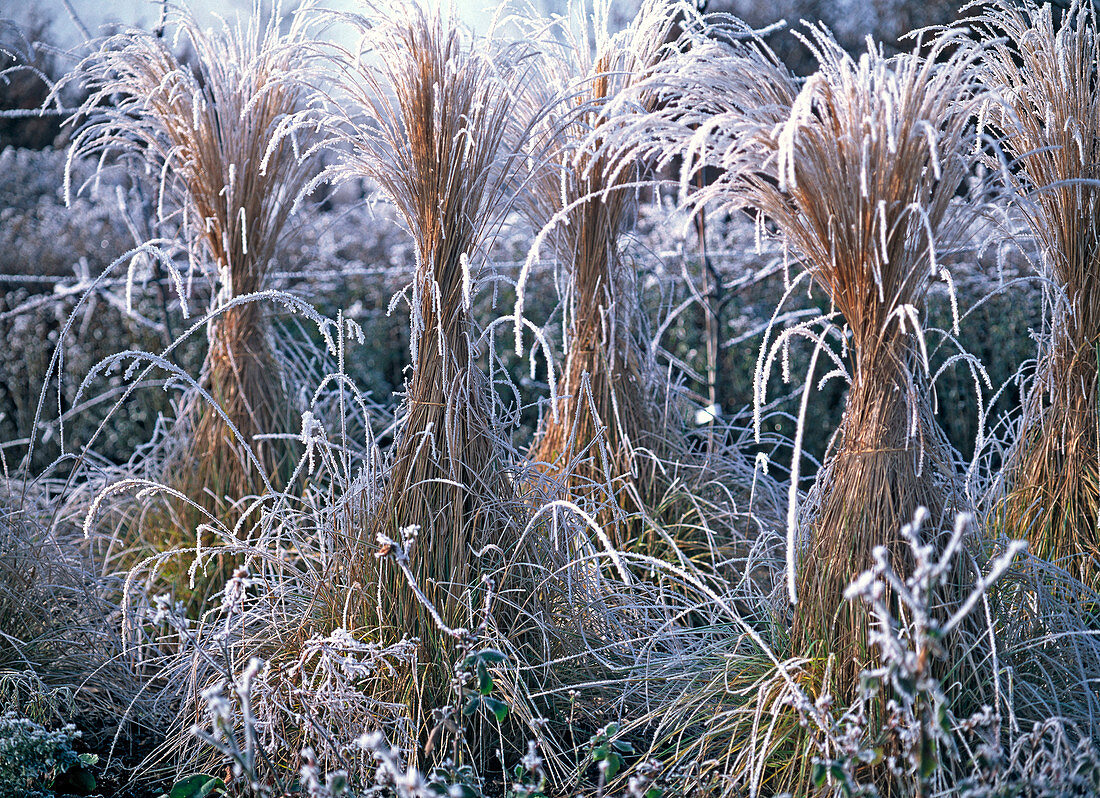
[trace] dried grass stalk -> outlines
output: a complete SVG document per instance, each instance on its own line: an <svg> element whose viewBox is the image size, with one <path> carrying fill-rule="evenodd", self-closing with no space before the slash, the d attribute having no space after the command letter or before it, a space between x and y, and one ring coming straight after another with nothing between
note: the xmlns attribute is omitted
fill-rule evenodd
<svg viewBox="0 0 1100 798"><path fill-rule="evenodd" d="M937 524L953 503L951 454L932 418L927 382L927 365L919 318L929 283L942 272L937 257L961 234L971 215L953 199L975 160L972 122L975 87L969 73L970 59L946 36L932 44L925 58L907 54L889 59L873 48L856 61L823 29L812 29L808 38L821 67L800 89L762 43L748 39L702 48L667 81L670 92L683 92L670 111L648 124L660 156L686 151L683 185L699 170L711 165L724 170L718 181L692 197L695 204L713 201L727 208L750 209L771 221L843 317L850 387L846 411L804 515L809 541L792 540L791 591L799 603L791 631L792 652L836 652L835 680L841 694L849 696L869 659L866 611L843 601L844 587L872 564L871 551L880 544L904 558L906 549L898 532L920 505L929 508ZM798 517L790 516L791 532L798 531ZM825 345L823 336L799 327Z"/></svg>
<svg viewBox="0 0 1100 798"><path fill-rule="evenodd" d="M117 578L102 575L83 545L79 529L60 523L49 529L44 522L52 510L46 491L26 493L24 487L5 481L0 484L0 630L0 699L5 707L53 726L76 721L92 745L107 746L120 728L133 733L135 721L147 721L150 706L117 630L117 593L120 588Z"/></svg>
<svg viewBox="0 0 1100 798"><path fill-rule="evenodd" d="M606 511L618 503L630 514L642 512L646 487L634 455L634 446L660 447L661 433L653 365L644 338L644 318L639 308L635 275L621 252L620 236L630 222L639 176L639 165L617 158L600 137L608 104L637 85L671 48L676 22L675 5L661 0L647 0L630 26L614 34L608 31L609 2L597 0L589 17L587 3L574 2L554 30L546 50L540 128L533 140L535 170L526 209L540 233L539 242L547 241L565 272L566 363L557 387L557 408L543 417L531 458L561 479L571 495L587 495L602 508L601 522L617 546L629 542L620 513Z"/></svg>
<svg viewBox="0 0 1100 798"><path fill-rule="evenodd" d="M110 38L80 66L91 93L76 118L83 121L73 138L72 157L98 157L101 164L130 159L140 171L159 175L158 222L178 225L184 235L191 270L205 276L212 287L212 310L216 313L208 327L209 347L199 383L223 409L224 418L194 391L180 417L184 443L168 458L168 480L192 497L236 500L263 489L264 480L256 471L257 461L271 478L291 465L280 444L255 436L286 429L287 406L279 365L273 357L268 324L261 304L233 300L262 291L294 201L310 177L311 163L300 155L310 144L308 129L292 137L277 135L282 124L298 109L304 88L295 79L304 65L303 29L297 21L287 23L277 10L264 14L257 2L247 21L204 30L188 10L173 9L174 41L135 29ZM178 57L183 39L193 57ZM256 458L241 450L242 439Z"/></svg>
<svg viewBox="0 0 1100 798"><path fill-rule="evenodd" d="M412 367L387 484L379 505L368 509L366 526L358 534L355 555L366 590L366 617L385 639L419 636L429 671L418 683L416 701L425 712L447 700L454 647L393 563L374 558L379 532L397 540L399 531L413 527L419 531L408 562L413 576L448 627L468 625L479 568L474 552L501 541L512 522L506 499L512 492L506 448L493 416L491 389L478 363L477 332L470 312L477 267L507 207L524 127L515 110L527 76L521 49L494 50L488 42L469 38L451 9L427 9L409 0L371 4L360 14L341 15L362 34L365 53L343 53L340 83L349 100L330 113L334 145L342 148L330 178L365 176L373 180L396 208L415 241L417 261L409 297L412 311Z"/></svg>
<svg viewBox="0 0 1100 798"><path fill-rule="evenodd" d="M1025 407L1021 433L1008 462L1006 482L1009 492L1000 510L1000 519L1011 535L1026 535L1035 554L1059 562L1084 582L1095 581L1100 550L1100 416L1098 412L1097 369L1100 352L1100 183L1100 38L1094 6L1077 1L1057 15L1052 6L998 1L982 8L974 23L983 40L989 37L980 62L982 78L1001 96L989 119L1001 135L1004 152L1013 160L1007 174L1040 250L1040 270L1049 287L1048 326L1044 333L1034 382Z"/></svg>
<svg viewBox="0 0 1100 798"><path fill-rule="evenodd" d="M826 348L825 336L841 332L848 361L835 364L851 383L846 411L800 523L793 500L790 518L789 590L799 603L791 631L792 654L837 653L836 684L848 696L868 660L868 612L843 600L844 587L872 564L871 551L880 544L904 558L906 549L899 532L920 505L928 508L937 524L954 502L951 454L932 418L920 316L928 287L943 271L937 257L959 239L973 213L953 199L976 160L972 117L978 101L969 69L971 60L948 34L931 45L924 59L914 54L889 59L873 47L858 60L847 54L826 30L812 28L807 39L821 66L801 87L765 44L737 20L718 15L700 29L708 37L654 76L664 106L659 113L639 116L618 133L619 146L666 163L682 156L681 187L690 206L750 211L771 223L830 299L845 325L838 329L833 313L816 320L823 332L806 323L787 333L762 357L758 385L762 385L776 352L800 334ZM694 177L709 167L720 171L714 183L689 193Z"/></svg>
<svg viewBox="0 0 1100 798"><path fill-rule="evenodd" d="M866 609L843 599L845 587L872 564L872 550L885 545L904 575L911 566L900 530L921 506L930 510L933 531L946 527L945 512L957 510L951 453L932 415L927 362L919 318L930 282L941 274L937 256L959 240L973 211L954 199L976 160L972 122L975 89L970 74L970 59L948 35L934 42L925 56L903 55L888 59L873 49L856 62L823 30L811 36L822 65L797 97L791 115L772 138L775 172L754 182L754 204L776 222L843 317L849 335L850 389L842 422L816 483L809 512L809 542L798 555L796 596L799 603L791 631L795 650L835 654L837 693L849 698L871 657L867 634L870 620Z"/></svg>
<svg viewBox="0 0 1100 798"><path fill-rule="evenodd" d="M794 650L836 655L836 691L850 699L861 671L871 663L867 634L870 620L866 609L842 598L847 585L872 565L872 550L883 545L895 558L900 575L911 567L900 531L920 506L928 509L936 532L947 526L945 513L957 510L951 452L931 413L927 358L919 319L929 285L942 271L936 257L958 241L971 217L971 207L953 200L976 160L972 122L975 90L970 73L970 57L957 49L950 35L933 42L923 59L915 54L887 58L873 49L856 61L821 29L811 35L822 67L803 87L790 116L771 139L774 172L752 182L753 204L775 221L845 320L850 368L850 389L842 422L815 485L809 509L808 542L798 553L795 595L799 603L791 630Z"/></svg>

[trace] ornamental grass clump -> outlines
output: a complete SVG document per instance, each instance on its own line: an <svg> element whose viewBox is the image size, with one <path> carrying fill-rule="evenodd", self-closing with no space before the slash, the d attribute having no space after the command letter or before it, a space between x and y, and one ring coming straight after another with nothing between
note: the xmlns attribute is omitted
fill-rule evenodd
<svg viewBox="0 0 1100 798"><path fill-rule="evenodd" d="M991 43L981 48L980 76L998 96L989 114L989 123L998 133L1010 165L1004 171L1037 244L1040 272L1048 289L1046 321L1034 379L1025 405L1020 433L1006 468L1007 493L998 516L1008 534L1026 536L1035 554L1058 563L1083 581L1095 583L1100 546L1098 523L1100 504L1100 412L1098 408L1097 372L1100 361L1100 166L1100 38L1094 6L1076 1L1059 15L1047 4L994 2L973 19L977 31Z"/></svg>
<svg viewBox="0 0 1100 798"><path fill-rule="evenodd" d="M850 384L845 411L800 520L796 508L797 467L793 469L792 504L788 522L788 590L795 609L791 633L794 650L835 658L836 695L852 696L860 670L874 660L866 638L870 618L865 608L842 600L846 586L871 565L874 548L884 546L904 579L912 565L900 531L920 506L929 510L933 546L958 502L950 448L933 418L928 360L920 318L931 281L949 278L939 259L960 240L977 206L954 200L978 158L972 117L981 97L970 73L971 61L949 34L931 43L923 57L907 54L888 59L873 47L857 60L843 51L828 32L818 29L811 36L821 65L796 98L789 117L761 142L768 168L746 179L746 200L775 223L841 317L827 316L813 356L825 350L824 336L839 331L847 361L837 364Z"/></svg>
<svg viewBox="0 0 1100 798"><path fill-rule="evenodd" d="M492 387L480 365L480 335L470 311L479 268L508 207L524 129L522 116L515 113L527 78L526 48L496 48L490 39L473 38L461 26L452 9L426 9L416 2L397 1L367 4L362 13L338 15L360 34L362 51L336 52L337 81L344 96L324 113L336 162L324 174L332 180L367 177L393 205L415 243L417 264L406 296L411 310L411 367L384 489L377 501L365 498L361 528L349 532L363 590L363 621L386 640L419 637L428 673L418 682L416 702L426 709L443 703L453 663L454 639L443 632L426 604L434 605L446 627L470 626L471 607L478 607L478 551L490 558L512 525L510 463L499 425L494 420ZM379 560L374 553L394 548L385 539L408 544L408 576L391 559Z"/></svg>
<svg viewBox="0 0 1100 798"><path fill-rule="evenodd" d="M177 229L186 249L188 273L172 268L182 307L187 315L184 285L198 274L210 287L208 347L200 378L183 401L175 430L165 444L165 480L211 511L266 489L294 464L281 442L258 436L288 430L288 406L280 367L272 353L271 331L260 296L287 225L294 199L312 176L310 160L301 156L310 143L308 129L298 129L293 137L276 135L281 125L299 108L303 87L291 79L304 67L303 27L275 12L264 14L257 4L247 21L204 30L189 10L174 10L168 20L174 42L157 33L132 30L110 37L78 69L90 93L77 114L70 159L97 157L101 166L119 161L139 175L152 174L157 178L156 222L172 236ZM192 57L177 56L184 40Z"/></svg>
<svg viewBox="0 0 1100 798"><path fill-rule="evenodd" d="M79 529L63 523L48 527L51 509L45 491L5 480L0 486L0 634L0 702L6 709L51 725L76 721L97 746L111 740L121 724L125 730L129 723L152 720L137 672L132 670L115 623L119 579L99 573L98 566L82 547Z"/></svg>
<svg viewBox="0 0 1100 798"><path fill-rule="evenodd" d="M641 81L673 45L674 5L660 0L646 1L629 27L612 34L608 25L609 3L599 0L591 8L576 2L548 33L540 85L540 123L531 143L534 167L524 210L540 232L527 264L548 244L563 271L560 290L563 295L566 364L557 384L558 404L543 416L531 458L563 481L573 495L591 495L604 508L618 507L630 515L644 510L647 477L635 457L635 447L656 448L667 435L661 423L654 368L645 339L634 270L622 251L621 237L631 222L640 176L638 164L617 161L601 139L607 104ZM616 546L630 542L620 513L603 512L600 519ZM515 318L521 318L525 284L521 275Z"/></svg>
<svg viewBox="0 0 1100 798"><path fill-rule="evenodd" d="M834 367L822 380L843 376L850 384L845 412L805 507L799 513L799 456L805 428L796 435L788 518L787 591L795 607L789 651L823 661L833 653L834 694L850 698L860 671L874 658L866 642L869 617L864 608L842 601L845 586L870 566L873 548L882 545L903 562L907 555L899 531L920 505L929 509L936 529L955 502L952 455L933 419L921 313L929 284L946 273L939 259L963 233L973 211L953 200L977 159L972 117L980 101L969 71L971 57L960 52L949 35L930 43L925 58L914 54L887 58L873 46L857 60L844 51L826 29L811 28L808 38L821 67L800 87L762 42L737 29L692 54L662 78L669 101L659 117L637 123L650 132L650 149L665 158L684 154L682 187L708 165L723 170L716 181L688 198L696 207L707 203L756 213L763 236L767 220L833 304L833 311L765 339L758 364L756 399L762 407L765 381L780 353L786 376L787 350L795 337L807 337L815 348L803 397L803 415L819 357L832 359Z"/></svg>

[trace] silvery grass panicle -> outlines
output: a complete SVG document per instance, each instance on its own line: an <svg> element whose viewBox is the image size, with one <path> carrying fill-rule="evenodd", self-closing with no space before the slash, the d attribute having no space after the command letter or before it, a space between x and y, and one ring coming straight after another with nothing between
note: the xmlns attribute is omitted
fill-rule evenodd
<svg viewBox="0 0 1100 798"><path fill-rule="evenodd" d="M640 79L610 105L603 135L604 147L616 155L612 162L627 166L641 161L658 173L671 169L679 177L680 199L693 211L711 203L724 211L750 208L744 193L748 189L743 179L760 171L763 141L788 116L800 89L800 83L761 38L772 30L754 31L739 18L726 14L699 15L690 5L680 3L680 41ZM705 181L698 180L707 169L712 170Z"/></svg>
<svg viewBox="0 0 1100 798"><path fill-rule="evenodd" d="M170 267L185 316L192 277L203 279L210 292L209 348L198 385L185 405L167 455L167 480L202 502L234 501L263 489L292 465L279 443L256 436L285 430L288 410L279 364L274 360L261 292L288 225L292 204L315 170L308 157L311 131L303 127L290 136L277 136L280 127L300 106L304 91L296 76L305 65L305 32L298 16L288 21L277 7L266 12L258 1L247 19L204 30L189 10L173 7L167 19L171 37L134 29L106 38L97 52L82 61L76 73L88 88L88 97L72 120L75 125L69 171L77 158L97 158L101 168L117 163L157 180L156 225L171 235L177 230L187 253L187 274ZM193 53L189 60L176 54L181 51Z"/></svg>
<svg viewBox="0 0 1100 798"><path fill-rule="evenodd" d="M764 386L776 359L786 354L793 338L806 337L815 348L802 400L802 419L820 357L833 362L822 382L839 376L850 383L846 412L806 508L798 507L798 468L804 424L798 426L788 519L788 594L796 606L791 642L797 652L835 652L840 666L835 674L843 694L853 689L860 669L867 661L867 612L842 605L843 587L868 564L877 544L905 553L897 532L917 506L928 506L936 519L955 501L951 455L932 418L927 350L920 320L925 296L933 280L950 279L942 260L963 234L977 207L954 199L977 160L973 119L983 97L970 72L972 57L959 50L951 33L917 47L928 52L887 58L873 46L857 59L845 52L824 28L811 28L806 38L821 66L801 87L760 41L743 31L726 34L727 43L690 51L661 78L669 100L660 115L639 118L635 126L651 135L650 153L662 158L684 155L682 187L687 192L691 176L708 165L721 170L719 179L687 198L690 204L753 212L765 236L765 219L774 225L789 251L830 298L835 311L766 338L758 360L756 402L762 407Z"/></svg>
<svg viewBox="0 0 1100 798"><path fill-rule="evenodd" d="M978 158L973 118L983 96L970 74L971 60L949 33L929 43L926 53L886 58L873 47L857 61L842 50L824 30L811 32L822 68L804 85L789 114L766 144L766 172L751 180L748 197L759 212L774 220L810 275L829 295L836 312L796 331L814 340L814 355L803 399L803 413L818 355L832 355L825 338L839 337L845 357L831 374L845 377L850 386L844 415L801 521L793 480L788 527L788 587L792 602L797 601L791 638L795 645L837 654L837 692L849 696L859 669L874 657L867 644L868 616L858 607L839 604L845 584L870 563L871 551L881 545L905 562L906 548L898 532L918 506L927 507L937 532L947 512L959 502L951 452L932 416L930 373L921 315L929 286L936 280L951 281L942 258L956 246L980 209L980 202L956 199ZM763 354L758 375L758 402L773 358L790 343L784 334ZM796 458L804 430L801 422L796 439Z"/></svg>

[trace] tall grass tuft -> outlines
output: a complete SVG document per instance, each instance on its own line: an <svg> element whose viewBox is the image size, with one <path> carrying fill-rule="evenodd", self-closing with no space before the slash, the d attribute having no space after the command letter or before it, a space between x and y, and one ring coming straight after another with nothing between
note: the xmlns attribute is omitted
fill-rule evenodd
<svg viewBox="0 0 1100 798"><path fill-rule="evenodd" d="M452 7L427 8L409 0L365 4L363 12L341 15L361 37L362 52L338 52L338 81L345 98L334 104L327 120L337 161L325 174L331 179L368 177L395 206L416 245L415 273L406 296L412 312L411 369L385 485L378 502L367 502L354 553L366 591L365 621L387 640L419 636L429 671L419 683L417 700L425 711L444 702L455 642L443 633L412 585L419 585L447 627L469 625L478 580L476 552L495 552L509 524L510 463L494 418L492 389L479 363L481 338L471 314L471 298L494 235L507 209L525 125L517 110L527 71L522 48L497 49L490 39L473 39L461 26ZM382 535L396 542L412 534L407 574L375 556Z"/></svg>
<svg viewBox="0 0 1100 798"><path fill-rule="evenodd" d="M807 539L787 554L795 572L789 576L790 597L797 602L791 633L795 649L819 656L834 655L837 694L850 697L871 655L866 642L870 617L866 608L842 601L846 585L871 565L875 547L886 546L903 578L911 567L900 531L920 506L929 509L933 531L945 528L945 513L956 503L951 452L932 415L928 362L920 319L929 285L945 273L938 259L958 243L972 217L974 206L953 201L977 160L972 120L978 91L970 74L971 57L957 49L951 35L934 41L923 58L915 54L886 58L873 47L856 61L826 31L812 31L821 69L803 86L790 115L767 142L770 172L748 181L750 202L776 223L842 318L841 339L847 354L849 389L844 415L809 498ZM792 502L790 533L797 523Z"/></svg>
<svg viewBox="0 0 1100 798"><path fill-rule="evenodd" d="M1100 159L1100 65L1100 35L1094 6L1076 1L1057 15L1051 6L997 1L981 8L973 22L982 39L989 38L980 62L981 76L1000 97L989 118L1011 163L1005 171L1039 248L1039 269L1048 288L1048 327L1044 331L1035 378L1025 406L1020 434L1006 469L1007 494L999 518L1013 534L1026 535L1035 554L1058 562L1085 582L1096 581L1100 543L1097 518L1100 513L1100 415L1097 382L1100 359Z"/></svg>
<svg viewBox="0 0 1100 798"><path fill-rule="evenodd" d="M0 484L0 634L0 700L6 708L51 726L78 722L90 744L106 748L118 731L135 732L134 725L157 720L131 659L125 656L123 641L117 630L117 597L121 580L102 573L82 544L79 528L65 523L48 524L52 509L47 492L6 480ZM148 738L157 736L149 727L139 731Z"/></svg>
<svg viewBox="0 0 1100 798"><path fill-rule="evenodd" d="M541 83L541 123L532 143L535 167L525 208L539 233L531 258L547 242L564 271L564 317L566 362L557 387L557 406L543 416L532 458L563 479L573 493L601 495L596 504L621 505L629 513L643 509L642 482L634 446L653 447L662 436L653 366L645 340L634 271L622 252L621 235L631 222L641 165L617 160L601 139L608 104L643 80L674 44L675 4L660 0L648 0L628 27L613 33L609 28L610 2L598 0L592 6L576 1L549 31ZM602 518L615 545L625 544L625 528L617 517ZM524 284L521 278L516 317L521 314Z"/></svg>
<svg viewBox="0 0 1100 798"><path fill-rule="evenodd" d="M297 131L295 141L275 134L301 102L302 86L285 78L298 74L303 64L302 25L288 21L275 9L264 14L257 2L247 22L225 23L218 29L203 29L189 10L173 9L169 22L176 39L168 42L161 34L133 30L110 37L78 69L90 92L77 115L70 160L93 156L102 165L119 161L158 179L157 223L182 232L189 272L175 274L181 305L187 313L182 282L200 274L210 285L211 320L208 326L208 349L198 385L186 401L166 456L167 480L195 500L223 509L222 499L232 502L263 490L270 480L293 466L280 443L256 436L287 430L288 408L279 364L272 355L271 332L258 293L263 291L296 197L311 176L312 165L300 155L309 145L309 130ZM193 57L177 56L182 40Z"/></svg>
<svg viewBox="0 0 1100 798"><path fill-rule="evenodd" d="M707 165L723 170L718 180L690 197L695 206L707 203L755 212L763 235L767 220L833 303L832 311L765 341L756 377L758 403L772 365L798 335L809 339L814 350L802 405L819 377L813 373L820 356L835 362L823 381L840 375L850 382L845 413L805 507L798 508L798 456L805 429L796 435L788 527L788 593L795 606L789 651L816 659L835 652L835 693L849 698L871 656L867 642L869 615L864 608L843 601L844 587L870 566L873 549L882 545L903 561L907 555L899 531L920 505L929 509L937 525L954 502L952 455L933 419L921 315L928 287L945 272L939 259L962 234L973 213L952 200L977 159L972 118L978 102L970 62L947 35L929 44L925 58L914 54L887 58L873 46L857 59L846 53L825 28L811 28L806 39L819 59L819 70L800 87L763 44L733 27L721 43L699 49L664 79L670 103L657 120L643 121L655 153L686 155L681 186Z"/></svg>

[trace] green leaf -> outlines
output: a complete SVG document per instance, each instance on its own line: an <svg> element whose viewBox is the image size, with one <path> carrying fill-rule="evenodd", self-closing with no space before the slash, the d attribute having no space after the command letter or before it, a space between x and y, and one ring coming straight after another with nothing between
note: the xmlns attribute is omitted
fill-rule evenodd
<svg viewBox="0 0 1100 798"><path fill-rule="evenodd" d="M812 781L815 787L823 787L826 783L828 776L828 769L825 763L818 761L814 761L812 768Z"/></svg>
<svg viewBox="0 0 1100 798"><path fill-rule="evenodd" d="M168 794L168 798L207 798L212 795L225 794L226 790L226 785L220 778L206 774L194 774L176 782Z"/></svg>
<svg viewBox="0 0 1100 798"><path fill-rule="evenodd" d="M503 722L509 711L508 705L502 701L487 697L481 698L485 705L493 714L498 722Z"/></svg>
<svg viewBox="0 0 1100 798"><path fill-rule="evenodd" d="M90 769L81 764L73 767L64 772L57 775L52 784L52 792L76 795L91 795L96 789L96 779Z"/></svg>
<svg viewBox="0 0 1100 798"><path fill-rule="evenodd" d="M634 754L634 748L629 742L621 740L615 740L612 744L614 748L623 753L630 754Z"/></svg>
<svg viewBox="0 0 1100 798"><path fill-rule="evenodd" d="M466 716L471 716L476 713L476 712L480 706L483 699L480 695L475 695L471 697L462 710L462 714Z"/></svg>
<svg viewBox="0 0 1100 798"><path fill-rule="evenodd" d="M91 767L97 764L99 760L99 756L94 753L82 753L78 754L78 758L84 766Z"/></svg>
<svg viewBox="0 0 1100 798"><path fill-rule="evenodd" d="M205 798L208 796L218 794L227 794L226 786L220 778L214 778L204 787L200 798Z"/></svg>
<svg viewBox="0 0 1100 798"><path fill-rule="evenodd" d="M950 720L945 702L938 702L935 709L936 712L937 722L940 728L944 733L949 735L952 732Z"/></svg>
<svg viewBox="0 0 1100 798"><path fill-rule="evenodd" d="M621 768L624 760L619 754L613 752L608 755L606 760L608 765L606 775L609 780L615 777Z"/></svg>
<svg viewBox="0 0 1100 798"><path fill-rule="evenodd" d="M920 763L919 774L922 779L926 779L933 775L939 767L939 763L936 754L936 743L934 739L926 735L921 742Z"/></svg>
<svg viewBox="0 0 1100 798"><path fill-rule="evenodd" d="M654 786L649 788L644 794L643 798L663 798L664 792L663 788L658 787Z"/></svg>
<svg viewBox="0 0 1100 798"><path fill-rule="evenodd" d="M479 661L477 665L478 687L478 691L481 695L486 696L490 694L494 687L494 683L484 663Z"/></svg>
<svg viewBox="0 0 1100 798"><path fill-rule="evenodd" d="M507 659L506 655L496 649L486 648L478 652L476 656L481 662L492 664L505 662Z"/></svg>

